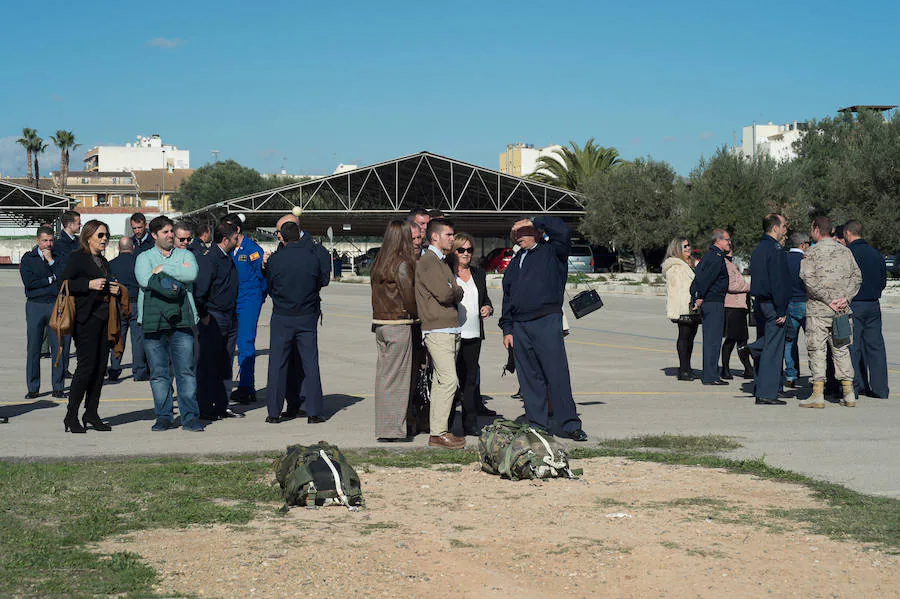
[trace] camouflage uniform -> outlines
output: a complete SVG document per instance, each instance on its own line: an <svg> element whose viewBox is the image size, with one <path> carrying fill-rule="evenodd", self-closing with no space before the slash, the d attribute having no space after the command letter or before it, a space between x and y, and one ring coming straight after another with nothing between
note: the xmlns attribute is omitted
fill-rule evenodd
<svg viewBox="0 0 900 599"><path fill-rule="evenodd" d="M825 381L827 347L831 347L837 380L853 381L854 373L849 351L850 343L836 347L832 334L832 320L837 314L828 304L839 298L853 299L861 285L861 273L849 249L830 238L821 240L809 249L801 263L800 274L807 288L807 345L812 382Z"/></svg>

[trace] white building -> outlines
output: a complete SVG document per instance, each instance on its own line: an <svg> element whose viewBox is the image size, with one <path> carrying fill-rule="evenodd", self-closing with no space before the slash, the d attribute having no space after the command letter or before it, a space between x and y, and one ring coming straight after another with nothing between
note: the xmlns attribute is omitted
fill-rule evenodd
<svg viewBox="0 0 900 599"><path fill-rule="evenodd" d="M742 128L742 135L741 144L731 148L732 153L749 158L755 158L761 156L768 156L778 161L789 161L795 159L797 155L793 147L793 143L800 139L805 131L805 123L794 122L780 125L776 125L771 122L761 125L756 123Z"/></svg>
<svg viewBox="0 0 900 599"><path fill-rule="evenodd" d="M163 144L159 134L154 134L148 137L138 135L135 144L127 143L123 146L98 146L90 149L86 154L84 160L86 171L118 172L133 171L143 171L157 169L190 169L190 152L186 150L179 150L176 146Z"/></svg>
<svg viewBox="0 0 900 599"><path fill-rule="evenodd" d="M540 157L547 156L559 160L556 150L561 149L560 145L552 144L542 148L535 148L533 144L516 143L507 145L507 150L500 154L499 170L504 173L520 177L524 177L538 171L537 163Z"/></svg>

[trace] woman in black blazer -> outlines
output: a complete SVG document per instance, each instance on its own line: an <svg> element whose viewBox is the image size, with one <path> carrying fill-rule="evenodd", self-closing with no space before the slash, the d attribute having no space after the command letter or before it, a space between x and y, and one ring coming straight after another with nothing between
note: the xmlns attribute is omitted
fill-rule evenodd
<svg viewBox="0 0 900 599"><path fill-rule="evenodd" d="M99 401L109 353L108 328L110 295L119 295L119 284L110 279L109 265L103 253L109 241L109 227L99 220L91 220L84 225L79 238L80 248L73 252L63 275L63 279L68 281L69 291L75 300L74 336L76 343L77 367L70 387L68 408L64 422L65 432L84 433L88 424L96 430L108 431L112 428L102 421L98 413ZM83 399L85 399L85 411L82 422L78 422L78 412Z"/></svg>
<svg viewBox="0 0 900 599"><path fill-rule="evenodd" d="M457 373L461 398L464 435L478 436L480 432L477 427L477 417L482 408L478 380L478 367L482 342L485 337L483 319L493 315L493 307L487 292L485 271L472 264L474 249L474 239L466 233L456 233L453 248L448 260L452 269L457 277L457 283L464 289L464 297L458 306L461 335L459 351L457 355ZM455 408L451 412L448 429L452 428L452 422L455 412Z"/></svg>

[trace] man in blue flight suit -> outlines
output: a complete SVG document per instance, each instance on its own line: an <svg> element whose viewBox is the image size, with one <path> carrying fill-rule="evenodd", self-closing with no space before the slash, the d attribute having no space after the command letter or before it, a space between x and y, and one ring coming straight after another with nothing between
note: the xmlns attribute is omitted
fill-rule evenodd
<svg viewBox="0 0 900 599"><path fill-rule="evenodd" d="M726 255L731 247L731 237L727 231L717 228L712 233L712 244L697 266L695 277L691 287L691 295L696 306L700 308L703 321L703 341L702 345L703 359L702 384L720 386L729 384L721 379L718 364L725 324L725 310L724 303L729 284L729 275L725 261Z"/></svg>
<svg viewBox="0 0 900 599"><path fill-rule="evenodd" d="M321 308L320 289L330 284L331 262L327 250L314 243L310 235L303 233L295 222L286 222L280 226L281 236L285 246L268 257L266 273L273 305L270 327L271 336L267 388L267 423L278 423L297 417L300 405L288 405L286 413L282 413L288 377L297 375L291 372L291 348L295 347L300 356L304 373L303 387L306 398L307 423L323 423L323 394L319 367L317 329Z"/></svg>
<svg viewBox="0 0 900 599"><path fill-rule="evenodd" d="M778 399L778 395L782 388L782 372L783 368L786 325L792 289L786 254L783 245L788 228L787 219L780 214L770 213L763 218L764 235L752 253L750 262L751 280L751 294L755 300L754 310L757 326L757 340L748 346L757 363L755 383L755 404L760 405L786 405L785 401Z"/></svg>
<svg viewBox="0 0 900 599"><path fill-rule="evenodd" d="M243 404L256 402L255 379L255 359L256 353L255 342L259 315L266 296L267 284L262 272L264 251L256 242L243 234L242 221L237 215L228 215L221 221L235 227L238 231L237 246L232 253L239 280L239 289L237 301L237 325L236 348L238 357L239 377L238 387L231 395L232 401Z"/></svg>
<svg viewBox="0 0 900 599"><path fill-rule="evenodd" d="M133 252L134 248L132 239L128 237L121 237L118 246L119 252L118 256L109 262L110 272L115 279L128 290L130 301L136 306L138 299L139 287L135 274L136 257ZM137 322L137 308L132 310L130 320L121 322L121 330L123 345L130 333L132 356L132 374L135 381L149 381L149 371L144 351L143 329ZM114 382L119 379L122 371L120 358L115 358L115 352L110 347L110 363L108 371L109 380Z"/></svg>
<svg viewBox="0 0 900 599"><path fill-rule="evenodd" d="M48 327L59 290L62 269L58 258L53 251L54 242L53 231L50 227L42 226L38 228L36 239L37 245L21 258L20 275L25 286L26 302L25 308L27 337L26 350L26 376L27 390L26 399L38 398L40 391L40 362L41 344L46 333L50 342L52 365L52 394L54 398L65 398L63 359L56 361L59 345L59 341L55 332L48 332Z"/></svg>
<svg viewBox="0 0 900 599"><path fill-rule="evenodd" d="M194 297L198 312L199 356L197 375L198 389L197 398L201 419L210 420L245 416L228 408L228 397L225 385L231 378L231 359L230 348L234 345L237 333L237 320L236 311L239 288L238 272L231 255L238 243L238 230L232 225L223 222L215 230L215 240L210 248L205 250L198 260L198 275L194 287Z"/></svg>
<svg viewBox="0 0 900 599"><path fill-rule="evenodd" d="M577 441L587 441L573 398L562 324L562 304L567 275L571 233L570 227L557 217L545 215L518 221L513 225L511 237L522 249L510 263L503 277L503 307L499 324L503 332L503 346L514 351L516 370L528 421L539 428L549 432L550 426L548 399L563 435Z"/></svg>
<svg viewBox="0 0 900 599"><path fill-rule="evenodd" d="M887 277L885 262L880 252L870 246L863 238L863 224L857 220L851 220L844 225L844 236L862 275L862 283L859 291L851 302L853 325L853 339L851 347L851 359L855 370L854 389L857 398L861 394L879 398L889 398L888 371L885 345L882 329L882 319L880 307L880 296L886 285Z"/></svg>

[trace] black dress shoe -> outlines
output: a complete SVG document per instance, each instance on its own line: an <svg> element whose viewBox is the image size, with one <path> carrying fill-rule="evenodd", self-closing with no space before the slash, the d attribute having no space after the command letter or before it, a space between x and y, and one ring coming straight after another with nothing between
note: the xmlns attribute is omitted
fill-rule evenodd
<svg viewBox="0 0 900 599"><path fill-rule="evenodd" d="M145 382L150 380L149 376L135 376L134 378L133 376L133 381L138 382Z"/></svg>
<svg viewBox="0 0 900 599"><path fill-rule="evenodd" d="M718 381L706 382L702 382L703 385L710 386L725 386L729 385L729 383L725 381L721 380L716 380Z"/></svg>
<svg viewBox="0 0 900 599"><path fill-rule="evenodd" d="M69 371L67 369L64 374L64 377L67 378L73 378L74 375Z"/></svg>
<svg viewBox="0 0 900 599"><path fill-rule="evenodd" d="M325 418L321 416L308 416L307 421L310 424L315 424L327 422Z"/></svg>
<svg viewBox="0 0 900 599"><path fill-rule="evenodd" d="M287 410L281 413L281 418L284 420L290 420L302 417L306 417L307 413L301 409L294 410Z"/></svg>
<svg viewBox="0 0 900 599"><path fill-rule="evenodd" d="M214 421L219 420L220 417L217 414L200 413L198 417L201 420L213 422Z"/></svg>
<svg viewBox="0 0 900 599"><path fill-rule="evenodd" d="M266 423L276 424L284 422L284 419L281 417L275 417L267 416L265 420Z"/></svg>
<svg viewBox="0 0 900 599"><path fill-rule="evenodd" d="M112 430L110 425L103 422L99 415L85 415L82 419L82 423L85 430L89 426L95 430L98 431L108 432Z"/></svg>
<svg viewBox="0 0 900 599"><path fill-rule="evenodd" d="M514 399L522 399L521 391L517 391L517 392L511 395L510 397Z"/></svg>
<svg viewBox="0 0 900 599"><path fill-rule="evenodd" d="M247 416L243 413L236 412L226 407L225 411L218 414L218 418L222 419L233 418L244 418Z"/></svg>
<svg viewBox="0 0 900 599"><path fill-rule="evenodd" d="M587 434L581 429L576 429L578 430L565 432L561 435L576 441L583 442L588 440Z"/></svg>
<svg viewBox="0 0 900 599"><path fill-rule="evenodd" d="M39 397L41 393L37 392L27 392L24 397L26 399L35 399Z"/></svg>
<svg viewBox="0 0 900 599"><path fill-rule="evenodd" d="M120 370L115 370L109 369L107 375L108 373L108 378L110 382L114 382L118 381L122 371Z"/></svg>
<svg viewBox="0 0 900 599"><path fill-rule="evenodd" d="M786 405L785 401L777 399L772 399L756 398L755 403L757 405Z"/></svg>
<svg viewBox="0 0 900 599"><path fill-rule="evenodd" d="M56 390L58 391L53 391L52 394L51 394L53 398L64 399L68 397L68 393L66 391L60 390Z"/></svg>
<svg viewBox="0 0 900 599"><path fill-rule="evenodd" d="M677 375L677 380L682 381L693 381L695 378L693 374L689 372L679 372Z"/></svg>
<svg viewBox="0 0 900 599"><path fill-rule="evenodd" d="M477 415L482 416L488 416L490 417L497 416L497 412L488 408L484 405L480 405L477 410Z"/></svg>
<svg viewBox="0 0 900 599"><path fill-rule="evenodd" d="M729 370L722 369L721 373L720 374L720 378L724 380L733 380L733 376Z"/></svg>

